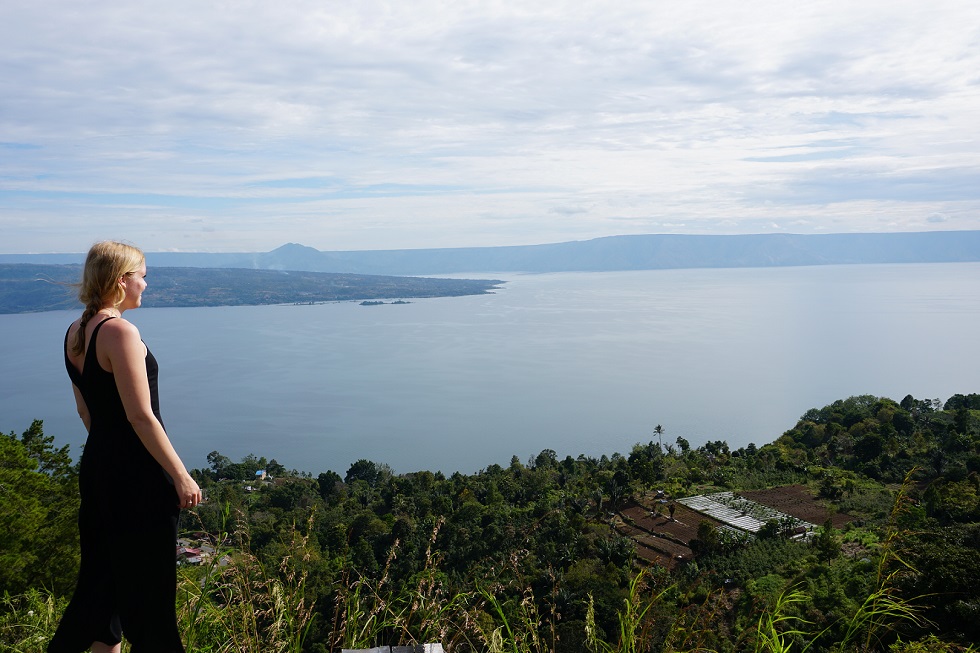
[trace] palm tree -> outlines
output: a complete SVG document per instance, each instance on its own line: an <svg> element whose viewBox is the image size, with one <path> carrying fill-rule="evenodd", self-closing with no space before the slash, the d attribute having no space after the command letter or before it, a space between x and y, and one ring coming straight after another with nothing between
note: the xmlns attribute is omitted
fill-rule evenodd
<svg viewBox="0 0 980 653"><path fill-rule="evenodd" d="M665 429L659 424L655 426L654 431L655 434L658 435L659 444L662 450L663 449L662 438Z"/></svg>

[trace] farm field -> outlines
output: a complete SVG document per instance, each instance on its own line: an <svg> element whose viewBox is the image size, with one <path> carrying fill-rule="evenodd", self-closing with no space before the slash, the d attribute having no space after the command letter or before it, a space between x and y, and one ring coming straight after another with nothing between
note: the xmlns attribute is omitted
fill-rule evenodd
<svg viewBox="0 0 980 653"><path fill-rule="evenodd" d="M620 520L617 524L617 531L634 540L637 546L637 555L644 559L669 568L673 568L682 562L692 560L693 554L688 543L697 536L697 530L701 521L707 521L718 527L723 526L720 522L698 513L679 503L675 503L675 511L673 520L665 514L653 514L654 504L632 502L618 512ZM666 513L666 507L661 506L661 512Z"/></svg>
<svg viewBox="0 0 980 653"><path fill-rule="evenodd" d="M645 497L640 500L629 502L617 512L614 525L618 533L632 539L636 545L637 557L651 564L656 564L672 569L694 557L689 542L696 538L699 524L704 520L719 528L725 527L724 523L689 507L676 500L673 520L667 514L667 506L652 497ZM738 492L738 496L766 507L816 525L823 525L829 517L836 529L853 520L848 514L833 513L803 485L792 485L775 488Z"/></svg>
<svg viewBox="0 0 980 653"><path fill-rule="evenodd" d="M850 516L843 513L832 512L820 501L813 497L809 489L802 485L791 485L760 490L739 491L738 495L805 521L818 525L823 525L829 517L835 528L841 528L854 519Z"/></svg>

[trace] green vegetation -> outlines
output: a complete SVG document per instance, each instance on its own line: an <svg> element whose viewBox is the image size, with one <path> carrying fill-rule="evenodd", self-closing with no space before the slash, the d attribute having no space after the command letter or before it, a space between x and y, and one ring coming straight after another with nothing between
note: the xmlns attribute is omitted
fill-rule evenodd
<svg viewBox="0 0 980 653"><path fill-rule="evenodd" d="M916 653L966 651L980 636L980 395L957 395L947 401L853 397L807 412L794 427L769 444L732 450L721 440L694 447L681 437L668 445L663 427L627 454L559 459L551 450L471 475L419 472L403 475L368 460L357 461L344 473L302 474L256 455L234 462L215 451L195 474L209 498L182 522L187 537L217 550L201 564L180 566L179 616L190 651L326 651L391 644L441 641L450 651L658 652L679 651L880 651ZM56 624L77 569L77 480L66 448L57 449L38 421L22 434L0 435L0 557L4 600L0 613L0 648L39 652ZM660 491L679 497L723 490L742 492L792 484L809 491L810 501L831 515L810 539L796 539L775 519L754 537L732 535L704 520L690 540L694 559L667 567L648 564L637 554L641 542L619 534L626 510ZM259 468L272 476L256 482ZM667 520L659 506L649 511Z"/></svg>

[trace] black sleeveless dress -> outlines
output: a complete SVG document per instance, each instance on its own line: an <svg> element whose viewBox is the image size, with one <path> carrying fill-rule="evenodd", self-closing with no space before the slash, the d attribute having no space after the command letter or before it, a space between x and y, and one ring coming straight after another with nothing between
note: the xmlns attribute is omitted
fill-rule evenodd
<svg viewBox="0 0 980 653"><path fill-rule="evenodd" d="M184 651L176 625L176 545L178 498L171 479L145 448L126 417L113 374L102 369L96 356L97 338L104 321L94 328L80 374L68 358L66 337L65 365L72 382L81 392L90 415L90 429L80 463L80 519L81 565L76 591L48 648L49 653L75 653L87 650L95 640L114 645L125 635L133 653ZM153 414L160 419L157 385L158 365L147 349L146 364Z"/></svg>

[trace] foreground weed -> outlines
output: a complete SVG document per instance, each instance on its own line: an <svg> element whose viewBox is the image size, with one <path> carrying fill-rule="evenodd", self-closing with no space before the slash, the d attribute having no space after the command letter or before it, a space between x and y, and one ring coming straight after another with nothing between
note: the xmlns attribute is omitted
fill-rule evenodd
<svg viewBox="0 0 980 653"><path fill-rule="evenodd" d="M544 647L538 628L537 609L532 590L527 588L517 606L517 618L513 619L508 616L509 611L492 590L485 589L480 591L482 595L502 624L483 636L490 653L502 653L507 650L516 653L539 652L553 650Z"/></svg>
<svg viewBox="0 0 980 653"><path fill-rule="evenodd" d="M437 536L444 522L441 518L434 526L428 543L424 568L415 578L415 584L397 588L390 581L392 564L397 556L400 544L397 539L389 552L381 578L377 580L358 576L350 568L345 568L341 575L336 596L332 643L333 648L355 649L386 645L415 645L436 642L451 646L455 643L468 642L468 634L471 630L468 608L473 596L469 593L451 591L447 580L438 568L441 558L434 550Z"/></svg>
<svg viewBox="0 0 980 653"><path fill-rule="evenodd" d="M806 594L794 587L786 590L780 594L771 608L763 611L757 623L755 653L789 653L792 648L792 644L795 637L807 638L811 636L810 632L800 628L812 623L789 613L795 605L805 604L808 598ZM801 649L800 653L804 653L816 641L812 638L810 642Z"/></svg>
<svg viewBox="0 0 980 653"><path fill-rule="evenodd" d="M396 557L400 541L395 539L387 558L382 577L377 581L359 576L346 566L341 574L337 587L331 647L348 649L369 648L379 643L396 624L392 617L390 608L392 591L388 583L392 564Z"/></svg>
<svg viewBox="0 0 980 653"><path fill-rule="evenodd" d="M433 527L426 550L423 570L417 576L414 588L397 594L391 603L391 609L394 614L393 622L397 632L399 645L413 645L437 642L450 646L467 640L467 634L470 630L470 616L467 609L473 598L473 593L452 591L446 578L438 569L442 557L434 550L437 537L445 519L440 518Z"/></svg>
<svg viewBox="0 0 980 653"><path fill-rule="evenodd" d="M507 566L507 572L513 575L513 580L507 584L495 582L476 591L483 604L473 608L474 616L467 622L474 627L477 639L485 645L490 653L501 653L508 651L515 653L542 653L554 651L557 638L556 631L560 619L553 602L544 602L535 597L533 589L521 570L522 562L530 555L527 550L511 552ZM488 606L495 618L481 619L479 615ZM557 590L554 575L551 576L553 592ZM541 605L548 606L542 611Z"/></svg>
<svg viewBox="0 0 980 653"><path fill-rule="evenodd" d="M844 636L837 649L842 652L854 645L861 651L870 651L879 643L882 636L890 632L901 622L909 622L918 626L926 625L928 621L922 616L917 602L923 598L905 599L899 595L896 582L902 573L918 572L906 561L900 552L901 530L899 526L900 518L909 507L908 490L912 483L913 469L907 475L894 500L885 536L881 544L876 577L876 590L866 598L847 622Z"/></svg>
<svg viewBox="0 0 980 653"><path fill-rule="evenodd" d="M53 594L45 590L31 589L24 594L13 596L5 595L0 602L3 607L0 617L0 649L14 653L41 653L46 650L48 644L55 631L67 601L56 599Z"/></svg>
<svg viewBox="0 0 980 653"><path fill-rule="evenodd" d="M238 551L217 549L209 564L198 573L183 573L178 588L182 601L179 610L179 619L183 625L188 649L205 653L250 653L264 651L299 653L312 624L312 605L305 595L306 575L304 564L311 557L308 537L301 534L294 525L288 533L287 555L275 571L267 569L249 549L248 529L244 519L238 518L235 534L241 543ZM228 533L223 531L217 542L227 540ZM311 512L306 532L314 519Z"/></svg>
<svg viewBox="0 0 980 653"><path fill-rule="evenodd" d="M590 594L586 615L586 640L590 648L597 653L637 653L650 650L656 625L650 617L651 610L662 601L671 588L666 588L649 597L644 597L646 590L650 589L648 581L649 572L643 569L631 579L628 593L623 602L623 607L618 614L619 629L618 640L615 644L602 640L599 635L599 630L595 622L594 600ZM675 632L668 632L668 641L674 638Z"/></svg>

